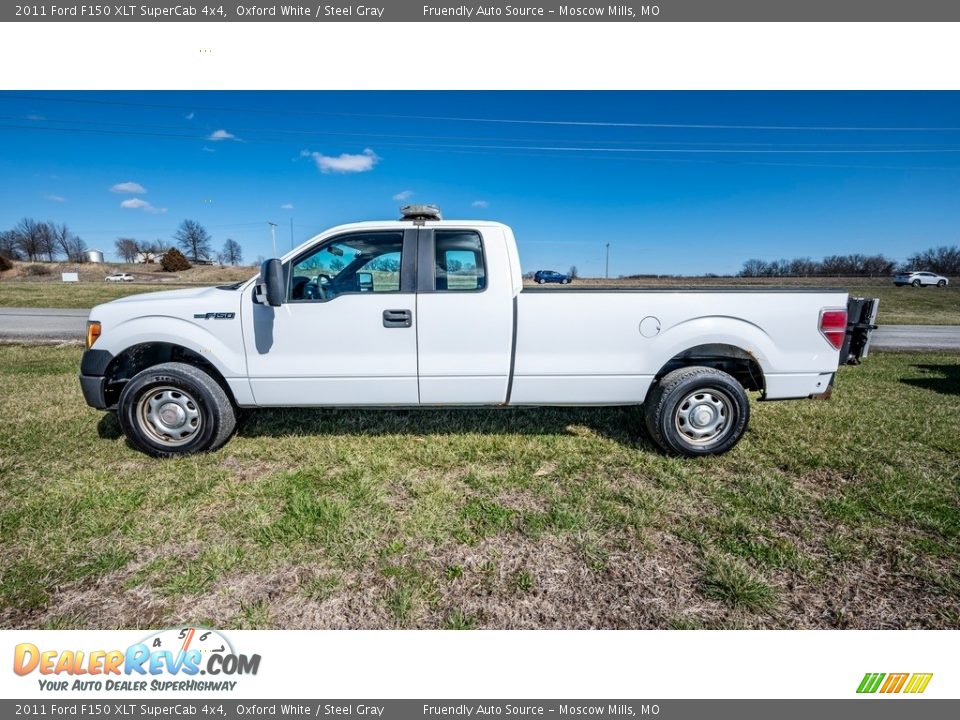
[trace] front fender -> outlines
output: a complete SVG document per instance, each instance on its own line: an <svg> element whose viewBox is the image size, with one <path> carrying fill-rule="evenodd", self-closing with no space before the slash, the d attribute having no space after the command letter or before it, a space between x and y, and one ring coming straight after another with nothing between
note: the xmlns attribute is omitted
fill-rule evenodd
<svg viewBox="0 0 960 720"><path fill-rule="evenodd" d="M184 347L197 353L217 369L224 378L246 377L247 371L239 315L233 320L204 320L216 328L216 333L191 321L164 315L147 315L125 320L106 328L96 344L97 349L109 350L115 357L130 347L146 343L168 343Z"/></svg>

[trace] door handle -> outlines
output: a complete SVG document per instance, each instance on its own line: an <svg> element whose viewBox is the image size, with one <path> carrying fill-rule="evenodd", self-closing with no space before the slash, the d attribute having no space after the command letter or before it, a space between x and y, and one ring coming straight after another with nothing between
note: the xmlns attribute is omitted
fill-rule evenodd
<svg viewBox="0 0 960 720"><path fill-rule="evenodd" d="M412 311L403 309L389 309L383 311L383 326L386 328L408 328L412 326Z"/></svg>

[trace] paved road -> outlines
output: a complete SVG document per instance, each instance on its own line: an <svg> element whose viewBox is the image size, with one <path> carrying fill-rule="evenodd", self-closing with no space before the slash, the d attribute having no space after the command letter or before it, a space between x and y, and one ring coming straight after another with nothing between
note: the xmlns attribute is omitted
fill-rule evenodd
<svg viewBox="0 0 960 720"><path fill-rule="evenodd" d="M85 335L85 325L89 310L30 308L0 308L0 339L12 340L57 341L82 340ZM919 349L960 351L960 326L947 326L889 325L880 327L873 335L872 347L879 349Z"/></svg>
<svg viewBox="0 0 960 720"><path fill-rule="evenodd" d="M85 309L14 308L0 307L0 339L9 340L52 341L84 341L86 321L90 311Z"/></svg>
<svg viewBox="0 0 960 720"><path fill-rule="evenodd" d="M885 325L880 327L873 333L871 347L879 349L907 349L960 351L960 326Z"/></svg>

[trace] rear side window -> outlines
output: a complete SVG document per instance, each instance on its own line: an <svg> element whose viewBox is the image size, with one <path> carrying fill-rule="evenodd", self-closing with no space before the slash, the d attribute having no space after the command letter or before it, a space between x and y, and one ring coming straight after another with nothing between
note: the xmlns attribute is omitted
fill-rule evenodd
<svg viewBox="0 0 960 720"><path fill-rule="evenodd" d="M479 291L486 289L486 276L481 239L478 233L471 231L447 230L436 230L435 235L435 286L437 291Z"/></svg>

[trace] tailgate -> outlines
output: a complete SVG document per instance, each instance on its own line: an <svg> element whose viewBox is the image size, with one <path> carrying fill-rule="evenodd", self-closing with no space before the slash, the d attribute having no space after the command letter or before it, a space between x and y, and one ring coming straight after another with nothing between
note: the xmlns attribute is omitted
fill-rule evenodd
<svg viewBox="0 0 960 720"><path fill-rule="evenodd" d="M868 356L871 333L878 327L875 323L879 306L879 298L861 298L849 297L847 308L847 328L843 344L840 353L840 364L846 364L855 365Z"/></svg>

